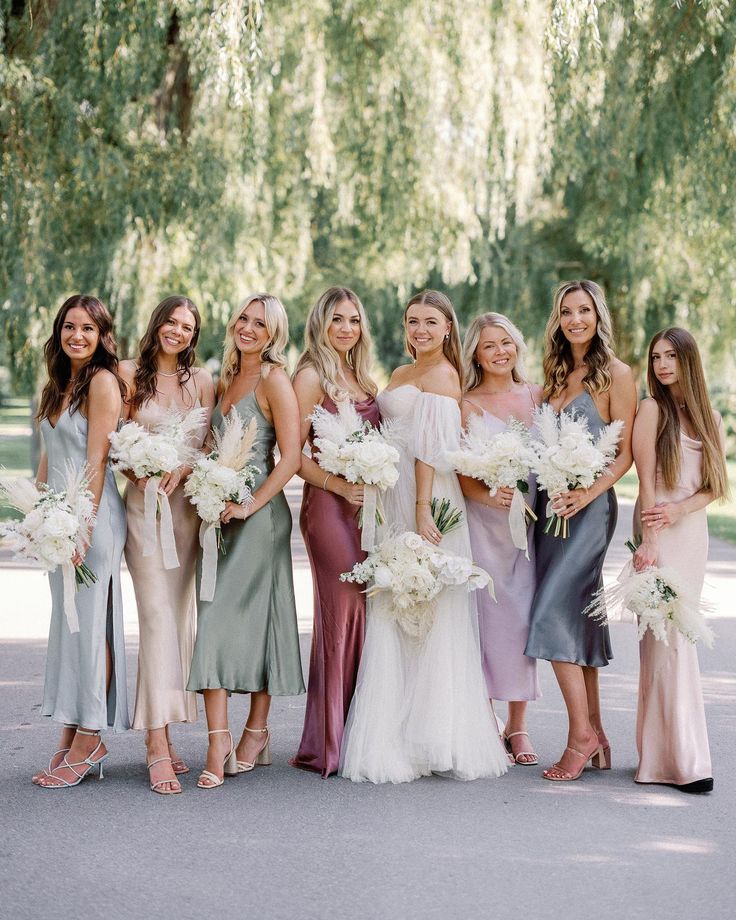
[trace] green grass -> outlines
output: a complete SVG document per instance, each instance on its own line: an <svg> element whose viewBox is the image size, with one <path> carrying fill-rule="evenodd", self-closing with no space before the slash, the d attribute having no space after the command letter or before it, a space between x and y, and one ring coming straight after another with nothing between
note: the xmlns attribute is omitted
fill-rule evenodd
<svg viewBox="0 0 736 920"><path fill-rule="evenodd" d="M0 407L0 467L6 475L17 476L31 476L31 442L30 433L31 419L30 400L5 399ZM0 520L7 520L19 517L17 513L5 507L0 507Z"/></svg>
<svg viewBox="0 0 736 920"><path fill-rule="evenodd" d="M710 504L707 510L710 535L727 541L736 544L736 461L729 460L727 464L732 496L730 501L723 504L715 503ZM638 497L638 479L633 468L615 485L618 497L634 500Z"/></svg>

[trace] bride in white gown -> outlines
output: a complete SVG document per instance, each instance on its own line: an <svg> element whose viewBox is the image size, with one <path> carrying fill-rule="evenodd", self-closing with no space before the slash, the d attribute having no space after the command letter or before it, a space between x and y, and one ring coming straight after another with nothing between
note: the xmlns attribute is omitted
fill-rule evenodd
<svg viewBox="0 0 736 920"><path fill-rule="evenodd" d="M500 776L508 770L508 761L486 693L479 649L476 605L473 594L462 587L447 588L437 597L437 616L427 638L422 643L406 635L387 612L388 592L382 592L368 600L365 641L357 682L341 748L340 774L356 782L405 782L436 772L464 780ZM460 431L460 345L457 321L450 300L441 292L425 291L411 299L404 314L407 347L416 363L395 369L388 387L378 398L381 414L399 433L400 473L397 485L384 494L385 528L413 531L452 554L472 557L465 515L460 526L442 538L437 530L429 508L431 497L445 498L464 512L464 500L455 474L443 459L448 450L458 449Z"/></svg>

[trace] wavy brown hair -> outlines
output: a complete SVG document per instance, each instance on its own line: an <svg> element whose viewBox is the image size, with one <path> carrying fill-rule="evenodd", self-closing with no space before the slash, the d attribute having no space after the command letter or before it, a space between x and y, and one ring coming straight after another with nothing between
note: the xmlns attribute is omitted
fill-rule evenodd
<svg viewBox="0 0 736 920"><path fill-rule="evenodd" d="M681 428L676 404L669 387L661 383L654 374L652 353L658 343L665 340L671 345L677 360L677 376L685 407L702 448L702 478L701 491L712 493L715 499L725 500L729 495L728 475L719 432L710 400L698 347L694 338L688 331L678 327L669 327L657 333L650 342L648 353L647 382L649 391L659 408L656 444L656 457L665 487L671 490L678 484L681 465Z"/></svg>
<svg viewBox="0 0 736 920"><path fill-rule="evenodd" d="M405 325L409 308L414 305L425 305L437 309L451 325L449 336L443 343L443 351L444 355L458 373L461 389L464 390L464 381L465 377L463 364L459 325L452 302L446 294L433 290L424 290L414 295L408 302L404 312L403 320ZM412 359L416 359L416 351L410 343L407 332L405 335L405 349Z"/></svg>
<svg viewBox="0 0 736 920"><path fill-rule="evenodd" d="M117 346L113 331L113 318L99 299L91 295L74 294L64 302L55 317L51 335L44 345L44 355L48 379L42 391L37 417L37 421L58 415L63 404L66 390L72 378L70 359L63 350L61 343L61 334L67 313L74 308L84 309L99 331L99 340L95 352L73 379L70 397L69 410L71 414L85 404L88 394L91 380L100 369L107 369L115 376L123 399L127 388L118 373Z"/></svg>
<svg viewBox="0 0 736 920"><path fill-rule="evenodd" d="M587 370L582 382L583 388L593 396L607 391L612 385L610 365L614 357L612 323L604 292L598 284L589 280L576 280L561 283L555 291L553 308L545 330L543 367L544 375L544 399L548 400L556 397L565 389L569 375L574 367L571 345L561 329L560 317L562 302L566 295L574 291L583 291L591 298L597 317L596 333L585 355Z"/></svg>
<svg viewBox="0 0 736 920"><path fill-rule="evenodd" d="M363 392L375 397L378 388L371 375L373 359L372 341L367 317L361 301L351 289L335 286L325 291L311 308L306 319L304 335L304 349L299 358L293 376L306 367L312 367L318 372L321 390L335 402L346 399L347 395L339 386L337 382L340 370L340 356L329 341L328 329L338 305L345 300L349 301L360 316L360 338L347 354L348 365L353 369L358 385Z"/></svg>
<svg viewBox="0 0 736 920"><path fill-rule="evenodd" d="M196 351L201 325L201 317L195 304L189 299L181 295L173 295L160 302L151 315L147 328L139 343L136 367L133 383L133 391L129 400L130 410L135 410L155 397L157 391L156 378L158 369L156 359L161 349L159 338L159 332L176 308L182 306L191 312L194 318L194 333L188 346L177 355L177 374L179 386L183 388L185 383L192 377L191 368L195 363Z"/></svg>

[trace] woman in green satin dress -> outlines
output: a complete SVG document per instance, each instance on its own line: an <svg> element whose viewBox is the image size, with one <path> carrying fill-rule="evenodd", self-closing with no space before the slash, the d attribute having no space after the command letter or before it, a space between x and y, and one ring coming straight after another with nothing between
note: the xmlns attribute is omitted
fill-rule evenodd
<svg viewBox="0 0 736 920"><path fill-rule="evenodd" d="M246 508L230 501L221 516L225 553L220 555L215 595L211 602L199 601L198 630L187 689L203 693L209 733L207 764L197 784L202 789L222 785L224 775L246 772L258 764L270 764L268 714L272 695L295 695L305 692L301 665L290 552L291 515L282 489L301 466L299 411L297 400L285 369L283 352L288 340L288 320L280 300L266 293L247 297L227 326L216 421L235 408L247 423L255 417L258 430L251 462L261 470L256 480L253 504ZM250 714L236 748L228 727L227 692L251 693ZM274 464L274 447L278 446L279 460Z"/></svg>

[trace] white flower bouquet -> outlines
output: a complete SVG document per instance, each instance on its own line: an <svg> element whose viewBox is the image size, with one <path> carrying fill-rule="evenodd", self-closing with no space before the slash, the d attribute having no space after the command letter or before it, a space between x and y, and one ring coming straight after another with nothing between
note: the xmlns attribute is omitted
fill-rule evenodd
<svg viewBox="0 0 736 920"><path fill-rule="evenodd" d="M0 535L6 539L17 556L40 564L47 572L53 572L60 564L63 573L64 607L69 628L72 633L79 631L75 600L75 587L91 585L97 581L96 574L83 562L76 566L71 562L76 552L84 552L95 520L93 497L89 488L89 472L86 464L80 469L68 461L65 470L65 488L58 492L43 484L37 485L27 478L0 477L0 500L21 513L22 519L0 524Z"/></svg>
<svg viewBox="0 0 736 920"><path fill-rule="evenodd" d="M213 430L214 448L209 455L197 460L184 487L185 494L189 497L202 521L199 538L203 550L200 598L209 601L213 599L216 582L218 549L223 549L221 538L220 516L229 500L245 506L252 504L256 475L261 471L249 463L258 429L256 419L252 418L247 427L234 406L225 419L221 431Z"/></svg>
<svg viewBox="0 0 736 920"><path fill-rule="evenodd" d="M563 492L577 488L589 488L615 458L623 427L622 420L614 420L603 428L596 438L590 432L586 418L571 412L564 411L558 415L548 403L536 409L535 422L539 437L532 442L537 457L534 468L539 485L546 490L550 498L547 507L547 523L543 532L566 538L570 532L567 520L556 515L551 508L551 499Z"/></svg>
<svg viewBox="0 0 736 920"><path fill-rule="evenodd" d="M173 530L173 522L167 496L159 490L161 478L181 466L192 466L199 454L198 447L201 442L207 413L205 408L197 408L185 413L172 406L160 411L160 417L150 430L134 421L125 422L117 432L110 433L109 438L111 446L109 454L112 470L131 471L136 478L148 478L144 496L144 544L142 552L144 556L154 555L156 547L156 515L161 512L161 546L164 569L171 569L179 566Z"/></svg>
<svg viewBox="0 0 736 920"><path fill-rule="evenodd" d="M405 633L418 641L423 641L430 631L436 616L435 598L448 586L465 586L470 591L487 587L493 596L493 585L490 575L467 558L449 554L431 545L414 532L406 532L396 535L389 535L369 554L365 561L356 564L351 571L340 575L342 581L364 584L371 583L366 592L369 598L380 592L390 592L389 613Z"/></svg>
<svg viewBox="0 0 736 920"><path fill-rule="evenodd" d="M648 628L657 640L668 644L668 626L674 628L693 644L700 640L709 647L713 646L714 632L704 621L703 612L708 606L682 588L677 573L667 567L650 567L641 572L636 572L630 562L622 570L615 583L598 591L583 613L604 624L610 619L624 619L627 611L636 618L638 626L638 638L642 639ZM634 553L638 544L634 541L627 541L626 546Z"/></svg>
<svg viewBox="0 0 736 920"><path fill-rule="evenodd" d="M491 432L480 416L474 414L469 419L467 431L462 434L460 450L449 453L447 459L459 473L484 482L493 497L501 487L513 489L514 493L509 511L509 527L513 545L524 551L528 560L527 533L527 519L536 520L536 515L523 498L529 489L528 480L538 458L532 446L532 437L525 424L510 416L505 431L496 433Z"/></svg>
<svg viewBox="0 0 736 920"><path fill-rule="evenodd" d="M378 490L392 489L398 479L399 452L389 442L382 432L361 417L350 401L346 400L338 404L337 413L331 413L319 405L310 416L315 434L313 445L319 450L315 460L325 472L339 475L352 483L365 484L363 513L359 522L362 528L361 547L367 550L372 549L375 539L375 523L384 523L378 503Z"/></svg>

